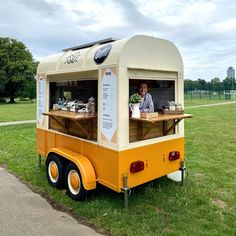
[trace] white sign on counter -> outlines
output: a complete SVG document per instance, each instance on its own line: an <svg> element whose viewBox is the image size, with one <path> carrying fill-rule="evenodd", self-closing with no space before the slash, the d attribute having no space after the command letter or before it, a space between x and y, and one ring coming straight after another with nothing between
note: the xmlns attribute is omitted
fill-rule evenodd
<svg viewBox="0 0 236 236"><path fill-rule="evenodd" d="M115 132L117 128L117 78L115 74L109 69L106 69L104 75L102 79L102 92L101 96L102 96L101 102L102 100L101 113L101 130L106 139L110 142L112 139Z"/></svg>
<svg viewBox="0 0 236 236"><path fill-rule="evenodd" d="M43 119L44 119L44 115L41 113L45 112L45 102L46 90L45 92L46 86L46 80L42 77L44 76L39 76L38 79L38 92L37 101L38 99L37 104L37 119L39 124L42 125Z"/></svg>

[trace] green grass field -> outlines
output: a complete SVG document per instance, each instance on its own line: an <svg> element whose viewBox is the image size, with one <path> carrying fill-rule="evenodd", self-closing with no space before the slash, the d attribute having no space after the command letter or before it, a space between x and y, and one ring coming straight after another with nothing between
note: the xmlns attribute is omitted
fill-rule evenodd
<svg viewBox="0 0 236 236"><path fill-rule="evenodd" d="M81 222L91 225L100 232L105 232L114 235L196 235L222 235L231 236L236 235L236 167L235 162L236 150L235 146L236 140L235 130L236 124L236 104L204 108L186 109L186 113L192 113L194 118L185 120L186 146L186 162L188 173L184 188L164 177L151 182L134 189L129 199L129 211L123 211L123 196L100 186L91 198L85 202L76 202L67 197L65 191L60 191L53 188L47 183L44 166L39 170L37 166L37 156L35 152L35 125L28 125L5 127L0 127L0 164L5 167L38 192L60 206L64 206Z"/></svg>
<svg viewBox="0 0 236 236"><path fill-rule="evenodd" d="M13 104L0 104L0 122L16 121L29 120L35 120L36 118L36 103L17 103Z"/></svg>

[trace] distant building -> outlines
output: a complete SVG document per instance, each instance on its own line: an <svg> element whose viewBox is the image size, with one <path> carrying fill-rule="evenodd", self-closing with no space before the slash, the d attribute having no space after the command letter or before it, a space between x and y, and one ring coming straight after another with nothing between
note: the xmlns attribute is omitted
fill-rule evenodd
<svg viewBox="0 0 236 236"><path fill-rule="evenodd" d="M229 68L228 66L227 72L227 76L228 78L232 78L235 79L235 70L231 65Z"/></svg>

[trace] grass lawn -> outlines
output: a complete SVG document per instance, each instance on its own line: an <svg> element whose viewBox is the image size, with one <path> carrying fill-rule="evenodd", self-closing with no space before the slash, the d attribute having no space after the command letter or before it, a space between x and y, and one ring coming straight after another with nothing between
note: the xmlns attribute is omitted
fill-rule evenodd
<svg viewBox="0 0 236 236"><path fill-rule="evenodd" d="M0 122L14 121L29 120L35 120L36 118L36 103L17 103L13 104L0 104Z"/></svg>
<svg viewBox="0 0 236 236"><path fill-rule="evenodd" d="M100 232L107 232L113 235L185 235L221 235L236 235L236 167L235 162L236 150L235 146L236 142L236 104L204 108L186 109L186 113L192 113L194 118L185 120L186 146L186 152L188 175L183 188L165 177L156 180L134 189L129 199L129 211L123 211L123 196L100 186L91 198L85 202L76 202L67 197L65 191L60 191L53 188L47 183L44 165L40 171L37 167L37 157L35 153L35 125L26 125L10 127L0 127L0 164L4 166L33 188L60 205L64 206L82 222L92 225Z"/></svg>

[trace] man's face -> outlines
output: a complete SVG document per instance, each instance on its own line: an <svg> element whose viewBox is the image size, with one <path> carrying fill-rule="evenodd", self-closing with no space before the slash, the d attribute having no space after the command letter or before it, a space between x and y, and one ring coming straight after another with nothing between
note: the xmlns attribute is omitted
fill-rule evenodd
<svg viewBox="0 0 236 236"><path fill-rule="evenodd" d="M143 83L144 84L141 84L139 88L139 92L142 97L144 97L147 92L147 84Z"/></svg>

